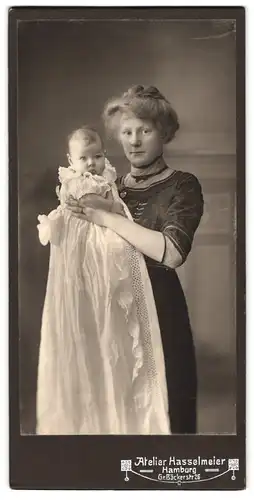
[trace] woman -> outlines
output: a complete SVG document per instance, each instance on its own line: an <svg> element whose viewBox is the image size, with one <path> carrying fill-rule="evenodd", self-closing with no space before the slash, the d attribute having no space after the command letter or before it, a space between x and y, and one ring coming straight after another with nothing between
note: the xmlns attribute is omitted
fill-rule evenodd
<svg viewBox="0 0 254 500"><path fill-rule="evenodd" d="M114 132L122 144L125 155L130 163L130 173L118 180L118 188L133 217L133 221L128 220L122 216L111 211L108 205L93 197L88 197L81 208L74 200L69 205L74 214L102 226L108 227L125 239L145 255L149 274L151 280L162 336L167 382L171 433L196 433L196 406L197 384L195 352L185 297L175 269L185 261L191 249L193 238L203 212L203 199L200 185L196 177L191 174L171 169L163 160L163 146L171 141L179 127L177 115L163 95L154 87L144 87L139 85L131 88L119 98L110 100L105 106L104 117L106 128Z"/></svg>

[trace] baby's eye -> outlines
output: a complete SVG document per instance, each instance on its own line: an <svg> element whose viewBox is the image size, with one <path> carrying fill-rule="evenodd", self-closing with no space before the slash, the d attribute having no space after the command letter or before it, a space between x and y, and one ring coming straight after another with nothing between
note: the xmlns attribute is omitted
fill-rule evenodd
<svg viewBox="0 0 254 500"><path fill-rule="evenodd" d="M131 131L129 130L124 130L123 133L125 135L129 135L127 136L131 135Z"/></svg>
<svg viewBox="0 0 254 500"><path fill-rule="evenodd" d="M143 133L146 134L148 134L150 131L150 129L143 129Z"/></svg>
<svg viewBox="0 0 254 500"><path fill-rule="evenodd" d="M99 153L95 155L95 158L98 159L102 157L102 154Z"/></svg>

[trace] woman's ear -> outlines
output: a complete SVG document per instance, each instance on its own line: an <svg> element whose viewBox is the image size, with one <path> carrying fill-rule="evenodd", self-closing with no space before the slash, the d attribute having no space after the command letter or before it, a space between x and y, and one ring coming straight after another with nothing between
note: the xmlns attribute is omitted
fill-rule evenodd
<svg viewBox="0 0 254 500"><path fill-rule="evenodd" d="M171 133L171 130L167 129L167 130L162 131L162 135L161 135L163 143L163 145L167 144L169 141Z"/></svg>
<svg viewBox="0 0 254 500"><path fill-rule="evenodd" d="M71 157L69 153L67 153L67 157L69 165L73 165L71 164L73 163Z"/></svg>

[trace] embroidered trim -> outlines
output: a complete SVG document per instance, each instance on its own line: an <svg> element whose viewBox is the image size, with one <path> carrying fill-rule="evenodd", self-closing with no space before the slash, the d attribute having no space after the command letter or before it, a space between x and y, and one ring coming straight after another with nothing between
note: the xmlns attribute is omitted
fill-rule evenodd
<svg viewBox="0 0 254 500"><path fill-rule="evenodd" d="M184 260L186 256L186 254L183 249L182 249L177 241L173 238L171 234L167 234L167 238L172 242L175 247L181 255Z"/></svg>
<svg viewBox="0 0 254 500"><path fill-rule="evenodd" d="M125 177L122 178L122 182L121 186L123 186L123 189L127 189L130 191L146 191L167 181L173 177L177 173L181 171L174 170L169 176L158 181L146 187L141 188L133 187L126 186L126 184L124 184L124 181Z"/></svg>
<svg viewBox="0 0 254 500"><path fill-rule="evenodd" d="M162 230L165 231L168 229L173 228L171 229L176 229L182 232L188 239L190 243L192 243L192 239L190 237L180 226L176 225L169 225L167 226Z"/></svg>
<svg viewBox="0 0 254 500"><path fill-rule="evenodd" d="M164 249L162 258L160 263L163 264L165 257L167 248L166 239L165 235L162 233L164 240Z"/></svg>

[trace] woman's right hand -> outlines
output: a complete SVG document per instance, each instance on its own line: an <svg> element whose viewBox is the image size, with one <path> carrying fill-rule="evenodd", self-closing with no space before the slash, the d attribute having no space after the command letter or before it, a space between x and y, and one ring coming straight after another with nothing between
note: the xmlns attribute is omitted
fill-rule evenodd
<svg viewBox="0 0 254 500"><path fill-rule="evenodd" d="M70 209L74 206L76 206L80 208L81 209L91 208L96 210L97 209L102 210L107 212L111 212L113 201L106 199L99 195L95 194L86 194L79 199L77 200L72 196L71 196L66 200L66 204Z"/></svg>
<svg viewBox="0 0 254 500"><path fill-rule="evenodd" d="M99 195L95 194L87 194L83 196L77 201L72 196L66 201L67 205L73 207L73 203L83 209L89 208L102 210L108 212L112 212L124 215L122 207L120 203L114 201L111 193L110 192L106 199Z"/></svg>

